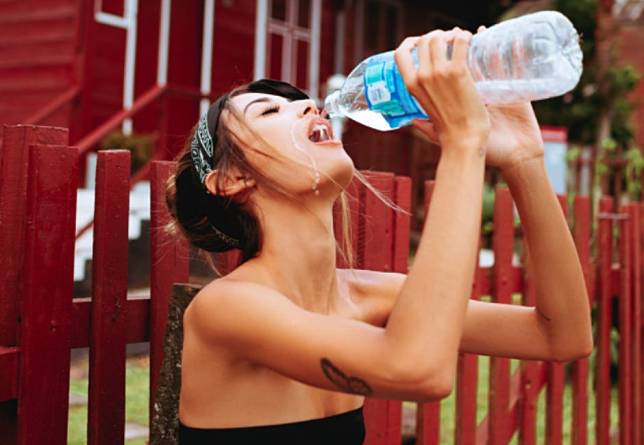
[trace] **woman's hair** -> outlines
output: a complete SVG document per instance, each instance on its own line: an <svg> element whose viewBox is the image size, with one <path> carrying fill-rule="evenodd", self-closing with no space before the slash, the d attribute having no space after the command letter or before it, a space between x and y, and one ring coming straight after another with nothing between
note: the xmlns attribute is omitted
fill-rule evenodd
<svg viewBox="0 0 644 445"><path fill-rule="evenodd" d="M248 189L233 196L225 196L218 194L226 174L234 167L243 175L254 179L256 184L303 205L300 199L277 182L267 177L247 160L238 137L226 127L220 116L224 109L261 142L270 147L264 139L245 124L244 119L230 104L229 99L244 93L261 93L280 96L290 100L308 99L307 94L287 83L275 80L263 79L242 85L219 97L210 107L207 114L207 126L213 142L212 163L209 167L218 171L215 187L217 194L210 194L201 180L192 159L191 146L198 123L190 131L183 148L175 158L175 168L168 178L166 186L166 202L172 218L165 229L173 235L182 234L191 244L205 252L223 252L236 248L241 250L241 264L257 255L262 245L262 233L257 215L260 211L248 198L253 189ZM343 239L343 246L336 244L336 248L349 267L353 268L352 240L348 199L357 199L344 190L340 194L339 200ZM389 207L407 213L370 184L358 170L354 169L354 176ZM248 147L259 155L276 160L280 158L259 149ZM204 254L213 271L220 275L210 254ZM332 177L321 172L333 182L340 186ZM280 150L269 150L278 154Z"/></svg>

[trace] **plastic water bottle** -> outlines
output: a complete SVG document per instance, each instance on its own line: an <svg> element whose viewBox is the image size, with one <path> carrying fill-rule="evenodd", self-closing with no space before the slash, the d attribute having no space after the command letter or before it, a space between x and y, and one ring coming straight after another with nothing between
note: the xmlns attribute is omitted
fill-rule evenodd
<svg viewBox="0 0 644 445"><path fill-rule="evenodd" d="M573 89L578 83L582 70L582 52L579 45L579 36L569 19L557 11L541 11L501 22L473 36L470 42L467 63L478 91L485 104L504 104L544 99L561 95ZM328 96L325 101L325 109L331 117L346 116L359 123L381 131L393 130L409 124L415 119L425 119L429 117L422 109L414 97L408 92L394 59L394 50L369 57L359 64L348 76L342 88ZM418 66L415 48L412 52L414 63ZM450 43L446 52L450 58L452 47Z"/></svg>

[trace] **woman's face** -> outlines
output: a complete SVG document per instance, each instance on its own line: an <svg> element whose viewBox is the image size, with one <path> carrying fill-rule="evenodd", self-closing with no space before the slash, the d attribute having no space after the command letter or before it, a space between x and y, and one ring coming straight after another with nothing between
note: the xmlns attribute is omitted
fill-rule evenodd
<svg viewBox="0 0 644 445"><path fill-rule="evenodd" d="M229 128L242 139L244 151L249 161L266 175L294 193L310 193L315 179L315 167L321 173L318 188L321 194L327 190L341 191L324 174L328 175L346 189L353 175L354 164L344 149L342 142L334 137L329 121L320 117L318 110L313 100L302 100L292 101L280 96L258 93L244 93L230 99L230 103L244 119L247 126L264 139L271 147L263 145L249 132L243 129L235 119L228 119ZM278 159L272 159L259 155L247 147L253 147L263 152L267 152Z"/></svg>

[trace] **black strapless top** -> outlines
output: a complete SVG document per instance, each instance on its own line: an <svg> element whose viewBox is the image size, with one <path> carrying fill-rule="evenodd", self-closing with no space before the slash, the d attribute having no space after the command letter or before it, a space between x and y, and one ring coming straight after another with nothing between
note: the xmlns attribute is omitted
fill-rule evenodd
<svg viewBox="0 0 644 445"><path fill-rule="evenodd" d="M286 445L362 445L365 437L365 431L363 413L363 407L351 411L327 417L303 421L270 425L227 428L197 428L189 427L179 422L179 445L257 445L275 444Z"/></svg>

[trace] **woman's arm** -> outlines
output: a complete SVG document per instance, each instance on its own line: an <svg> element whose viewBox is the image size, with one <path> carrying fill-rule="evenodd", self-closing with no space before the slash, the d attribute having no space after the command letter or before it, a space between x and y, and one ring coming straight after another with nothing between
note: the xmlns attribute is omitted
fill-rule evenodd
<svg viewBox="0 0 644 445"><path fill-rule="evenodd" d="M528 266L536 287L536 311L540 315L539 320L548 339L551 356L561 359L569 359L588 355L592 350L593 344L589 301L582 270L575 245L563 212L546 174L543 157L534 158L513 164L502 171L517 207L528 247L529 257Z"/></svg>
<svg viewBox="0 0 644 445"><path fill-rule="evenodd" d="M467 306L460 351L481 354L533 360L569 361L588 356L593 348L591 321L588 297L581 268L574 243L560 205L547 177L542 156L531 156L523 160L508 165L502 170L518 208L529 251L529 268L536 286L536 307L470 300ZM386 319L393 307L407 278L403 273L368 271L359 271L360 282L364 293L373 296L378 303L380 319Z"/></svg>

